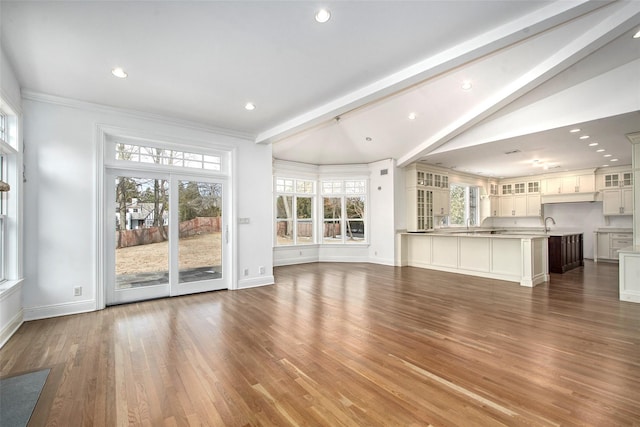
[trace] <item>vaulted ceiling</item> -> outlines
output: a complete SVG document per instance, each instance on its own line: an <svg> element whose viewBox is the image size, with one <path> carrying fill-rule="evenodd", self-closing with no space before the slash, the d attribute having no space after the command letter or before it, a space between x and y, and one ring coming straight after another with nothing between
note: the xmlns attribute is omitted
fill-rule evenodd
<svg viewBox="0 0 640 427"><path fill-rule="evenodd" d="M393 157L401 165L422 161L489 176L514 176L534 173L544 166L554 171L630 164L630 145L625 134L640 131L640 38L632 38L640 29L640 1L340 1L319 3L303 1L180 1L122 2L100 1L4 1L0 2L0 41L26 95L45 94L165 116L175 121L195 123L245 137L259 143L272 143L275 158L318 164L362 163ZM331 19L322 25L313 19L321 5L331 11ZM111 68L123 67L129 75L125 80L112 77ZM252 112L243 108L248 101L257 105ZM470 91L460 88L464 81L472 83Z"/></svg>

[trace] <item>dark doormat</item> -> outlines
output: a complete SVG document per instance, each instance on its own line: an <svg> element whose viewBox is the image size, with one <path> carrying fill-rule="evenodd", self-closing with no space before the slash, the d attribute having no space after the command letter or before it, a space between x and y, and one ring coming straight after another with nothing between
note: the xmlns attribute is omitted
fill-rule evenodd
<svg viewBox="0 0 640 427"><path fill-rule="evenodd" d="M26 426L31 416L49 373L51 369L47 369L7 378L0 379L0 427L19 427Z"/></svg>

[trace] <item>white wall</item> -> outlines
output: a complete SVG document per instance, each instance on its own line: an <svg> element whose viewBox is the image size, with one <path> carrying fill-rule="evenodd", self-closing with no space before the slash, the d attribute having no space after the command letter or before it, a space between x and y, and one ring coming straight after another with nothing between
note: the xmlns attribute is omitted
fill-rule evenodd
<svg viewBox="0 0 640 427"><path fill-rule="evenodd" d="M388 159L369 164L370 174L369 202L368 206L369 212L369 229L370 243L368 255L370 262L387 265L394 265L395 255L395 207L396 203L395 192L395 181L396 169L394 160ZM386 169L386 175L380 175Z"/></svg>
<svg viewBox="0 0 640 427"><path fill-rule="evenodd" d="M237 286L242 287L272 283L272 259L270 242L271 226L271 146L257 145L250 140L227 136L200 128L171 124L169 120L36 94L28 94L23 101L26 175L24 212L25 218L25 275L24 296L25 318L32 319L92 310L96 307L97 268L103 260L97 259L97 175L96 128L98 124L152 133L173 140L208 141L212 144L224 144L236 147L236 211L233 215L252 218L250 224L239 226L237 240L237 267L249 268L251 273ZM83 286L83 296L74 298L72 291L75 286ZM258 266L265 266L265 275L259 275Z"/></svg>

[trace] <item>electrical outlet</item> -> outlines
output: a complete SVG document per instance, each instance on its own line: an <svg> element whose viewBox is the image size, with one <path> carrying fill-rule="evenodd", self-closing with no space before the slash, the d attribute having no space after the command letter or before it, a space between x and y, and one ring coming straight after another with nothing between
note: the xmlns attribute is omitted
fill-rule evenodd
<svg viewBox="0 0 640 427"><path fill-rule="evenodd" d="M265 268L264 266L260 266L259 269L259 274L263 275L264 273L265 275Z"/></svg>
<svg viewBox="0 0 640 427"><path fill-rule="evenodd" d="M245 268L243 272L244 276L248 276L249 274L249 269Z"/></svg>
<svg viewBox="0 0 640 427"><path fill-rule="evenodd" d="M74 292L74 296L81 296L82 294L82 287L80 286L76 287L75 286L73 290Z"/></svg>

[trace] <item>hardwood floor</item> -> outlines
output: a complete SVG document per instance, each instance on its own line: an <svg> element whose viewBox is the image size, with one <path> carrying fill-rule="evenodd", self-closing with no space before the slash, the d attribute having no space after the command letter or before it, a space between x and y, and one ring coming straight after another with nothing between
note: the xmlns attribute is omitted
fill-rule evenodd
<svg viewBox="0 0 640 427"><path fill-rule="evenodd" d="M118 306L97 312L25 323L0 352L0 375L4 377L47 367L53 368L30 425L99 426L143 425L154 426L210 425L215 426L449 426L584 425L601 426L640 425L640 305L618 301L617 264L586 262L584 267L572 270L532 289L505 282L409 267L397 268L368 264L309 264L276 268L276 285L239 291L224 291Z"/></svg>

